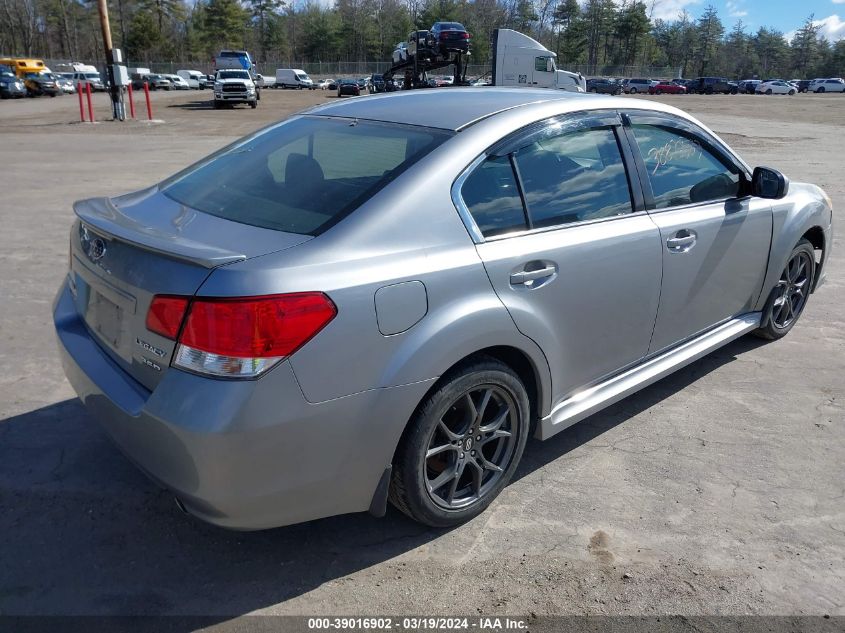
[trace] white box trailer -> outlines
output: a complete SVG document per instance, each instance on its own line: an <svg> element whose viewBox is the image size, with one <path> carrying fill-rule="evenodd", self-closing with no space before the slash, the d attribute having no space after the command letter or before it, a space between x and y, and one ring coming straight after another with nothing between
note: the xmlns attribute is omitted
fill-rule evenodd
<svg viewBox="0 0 845 633"><path fill-rule="evenodd" d="M529 36L510 29L496 29L493 33L493 54L492 84L496 86L509 86L559 89L574 92L586 92L586 81L580 73L574 73L557 69L555 61L557 55Z"/></svg>

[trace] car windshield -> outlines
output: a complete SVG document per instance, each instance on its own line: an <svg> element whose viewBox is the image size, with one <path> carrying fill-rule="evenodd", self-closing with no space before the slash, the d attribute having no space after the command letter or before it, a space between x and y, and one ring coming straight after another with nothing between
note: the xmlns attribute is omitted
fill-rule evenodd
<svg viewBox="0 0 845 633"><path fill-rule="evenodd" d="M449 132L413 126L306 116L277 125L237 143L178 174L163 184L163 193L177 202L216 216L246 224L299 234L317 235L350 213L401 173L451 136Z"/></svg>
<svg viewBox="0 0 845 633"><path fill-rule="evenodd" d="M220 71L218 74L220 79L249 79L249 74L245 71L232 70L230 71Z"/></svg>

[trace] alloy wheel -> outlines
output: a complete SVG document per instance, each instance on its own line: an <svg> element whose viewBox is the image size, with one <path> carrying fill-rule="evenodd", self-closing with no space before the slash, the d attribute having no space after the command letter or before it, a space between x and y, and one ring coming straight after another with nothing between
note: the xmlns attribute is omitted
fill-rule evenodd
<svg viewBox="0 0 845 633"><path fill-rule="evenodd" d="M487 384L475 387L458 397L440 418L429 439L425 460L425 486L432 501L441 508L454 510L466 507L481 499L501 479L511 463L521 430L519 413L513 396L500 386Z"/></svg>
<svg viewBox="0 0 845 633"><path fill-rule="evenodd" d="M805 252L798 252L790 259L782 273L777 285L777 293L772 306L772 324L779 329L784 329L788 327L797 319L804 307L809 290L810 274L812 267L809 254Z"/></svg>

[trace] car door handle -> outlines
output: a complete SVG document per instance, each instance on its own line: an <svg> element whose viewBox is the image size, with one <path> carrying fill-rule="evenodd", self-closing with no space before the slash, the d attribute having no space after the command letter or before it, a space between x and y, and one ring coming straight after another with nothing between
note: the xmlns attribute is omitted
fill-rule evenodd
<svg viewBox="0 0 845 633"><path fill-rule="evenodd" d="M697 240L697 236L694 231L685 229L680 231L666 241L667 247L670 252L687 252L694 246Z"/></svg>
<svg viewBox="0 0 845 633"><path fill-rule="evenodd" d="M551 277L556 274L556 268L553 266L548 266L535 270L525 270L510 274L510 281L511 285L524 285L529 282L532 282Z"/></svg>

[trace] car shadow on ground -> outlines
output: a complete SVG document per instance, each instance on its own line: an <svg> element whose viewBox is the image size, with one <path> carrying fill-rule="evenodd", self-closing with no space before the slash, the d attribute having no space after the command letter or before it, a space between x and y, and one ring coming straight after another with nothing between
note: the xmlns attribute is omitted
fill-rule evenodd
<svg viewBox="0 0 845 633"><path fill-rule="evenodd" d="M391 507L383 520L364 514L340 516L262 532L233 532L207 525L178 512L171 495L148 481L131 463L122 457L77 400L69 400L0 421L0 530L4 563L0 567L0 613L7 615L44 614L148 615L175 614L206 614L225 619L285 602L320 586L379 564L402 565L391 559L445 535L444 531L421 527ZM525 476L622 423L763 342L747 336L543 443L531 439L515 479ZM176 620L170 630L179 630Z"/></svg>

